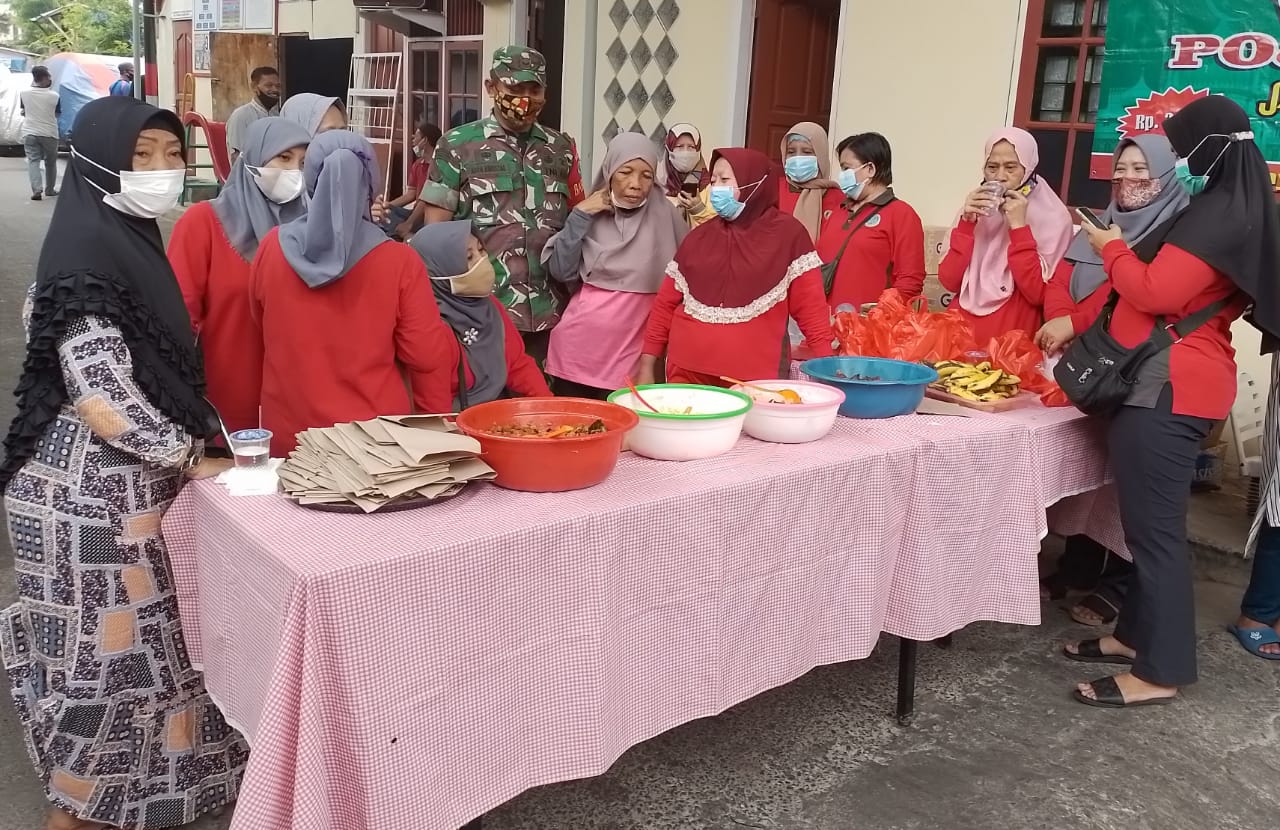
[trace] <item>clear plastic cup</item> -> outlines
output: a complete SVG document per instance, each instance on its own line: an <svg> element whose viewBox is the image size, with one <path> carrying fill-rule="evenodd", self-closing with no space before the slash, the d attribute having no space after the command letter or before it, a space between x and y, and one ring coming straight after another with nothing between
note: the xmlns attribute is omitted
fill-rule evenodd
<svg viewBox="0 0 1280 830"><path fill-rule="evenodd" d="M236 467L243 467L250 468L267 466L270 458L270 443L273 435L271 431L265 429L257 428L253 429L240 430L229 435L230 447Z"/></svg>
<svg viewBox="0 0 1280 830"><path fill-rule="evenodd" d="M986 191L992 198L995 206L998 206L1004 196L1006 189L1002 182L996 181L987 181L982 185L982 189ZM993 208L991 206L983 211L989 216Z"/></svg>

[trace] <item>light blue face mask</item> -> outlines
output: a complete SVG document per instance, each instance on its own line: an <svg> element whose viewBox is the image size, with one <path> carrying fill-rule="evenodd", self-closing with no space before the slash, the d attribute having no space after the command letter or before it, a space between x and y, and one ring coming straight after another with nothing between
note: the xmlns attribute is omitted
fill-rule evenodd
<svg viewBox="0 0 1280 830"><path fill-rule="evenodd" d="M842 169L838 175L837 182L843 192L851 199L856 200L865 188L866 181L858 181L856 177L856 172L861 169L868 166L869 162L852 169Z"/></svg>
<svg viewBox="0 0 1280 830"><path fill-rule="evenodd" d="M745 202L737 200L734 196L734 187L726 185L712 185L709 190L709 197L712 209L725 221L732 221L739 217L745 208ZM744 186L740 189L754 187L762 183L764 179Z"/></svg>
<svg viewBox="0 0 1280 830"><path fill-rule="evenodd" d="M808 182L818 177L819 173L818 157L809 155L796 155L787 157L784 162L784 169L789 180L798 183Z"/></svg>
<svg viewBox="0 0 1280 830"><path fill-rule="evenodd" d="M1250 131L1227 134L1212 134L1205 136L1187 156L1176 159L1174 170L1177 180L1191 196L1199 195L1206 189L1210 173L1223 156L1231 143L1254 139L1254 133ZM1189 165L1189 158L1210 138L1215 137L1227 138L1229 142L1210 165L1204 174L1197 175L1190 172Z"/></svg>

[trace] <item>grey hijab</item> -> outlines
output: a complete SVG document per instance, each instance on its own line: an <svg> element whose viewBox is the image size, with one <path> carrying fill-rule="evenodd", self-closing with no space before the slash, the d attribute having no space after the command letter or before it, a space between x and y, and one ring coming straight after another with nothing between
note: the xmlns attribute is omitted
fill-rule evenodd
<svg viewBox="0 0 1280 830"><path fill-rule="evenodd" d="M243 148L220 195L212 201L212 207L229 242L246 261L252 261L263 238L270 230L303 214L306 209L305 201L301 196L285 204L278 204L265 197L256 182L256 174L249 167L261 167L283 152L309 143L310 137L302 127L278 117L264 117L253 122L247 129Z"/></svg>
<svg viewBox="0 0 1280 830"><path fill-rule="evenodd" d="M458 338L466 363L471 369L475 381L465 391L467 406L496 400L502 396L507 382L507 374L504 312L491 297L462 297L452 294L448 279L464 275L469 269L466 256L467 241L471 234L470 219L428 224L415 234L409 243L425 263L442 317ZM463 409L461 380L458 395L453 404L456 411Z"/></svg>
<svg viewBox="0 0 1280 830"><path fill-rule="evenodd" d="M1137 145L1146 158L1153 179L1160 179L1161 191L1147 206L1133 210L1122 210L1113 199L1099 218L1107 225L1115 224L1121 228L1124 242L1131 247L1154 229L1159 227L1188 205L1190 199L1187 191L1176 180L1174 169L1177 156L1167 138L1159 134L1144 134L1120 142L1115 151L1113 163L1130 143ZM1085 234L1081 230L1064 253L1064 258L1074 263L1069 288L1073 300L1079 302L1088 297L1107 280L1101 256L1093 251Z"/></svg>
<svg viewBox="0 0 1280 830"><path fill-rule="evenodd" d="M319 288L344 276L377 246L390 241L380 228L371 221L370 211L374 196L373 183L380 178L373 149L366 139L350 131L334 130L318 135L309 146L304 167L307 194L311 197L308 212L280 227L279 238L284 257L299 277L311 288Z"/></svg>
<svg viewBox="0 0 1280 830"><path fill-rule="evenodd" d="M330 107L337 106L344 110L342 101L334 97L327 97L312 93L298 93L287 99L280 110L280 116L304 127L312 138L316 137L321 122Z"/></svg>
<svg viewBox="0 0 1280 830"><path fill-rule="evenodd" d="M616 209L596 214L583 242L579 278L585 283L604 289L634 293L656 294L676 250L689 231L688 225L660 188L654 187L644 205L632 210ZM657 148L646 135L624 131L610 141L593 184L593 191L610 186L613 175L631 160L642 160L657 172ZM554 248L555 238L546 247Z"/></svg>

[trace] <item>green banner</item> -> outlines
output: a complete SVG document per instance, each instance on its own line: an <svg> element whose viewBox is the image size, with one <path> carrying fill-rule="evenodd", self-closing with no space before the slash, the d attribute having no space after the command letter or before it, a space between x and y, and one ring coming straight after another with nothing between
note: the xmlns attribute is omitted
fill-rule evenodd
<svg viewBox="0 0 1280 830"><path fill-rule="evenodd" d="M1256 142L1269 162L1273 184L1280 193L1280 80L1280 0L1123 0L1109 4L1103 73L1091 171L1095 178L1111 178L1111 160L1116 144L1125 137L1161 131L1164 119L1191 101L1212 94L1221 94L1239 103L1250 116Z"/></svg>

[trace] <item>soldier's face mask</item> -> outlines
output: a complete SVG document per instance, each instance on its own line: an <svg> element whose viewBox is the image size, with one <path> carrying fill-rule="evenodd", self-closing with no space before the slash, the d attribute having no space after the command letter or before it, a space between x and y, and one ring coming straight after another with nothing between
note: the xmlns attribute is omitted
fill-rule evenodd
<svg viewBox="0 0 1280 830"><path fill-rule="evenodd" d="M530 123L535 122L545 104L545 98L526 95L518 95L498 89L494 95L494 107L500 115L509 121L517 123Z"/></svg>

